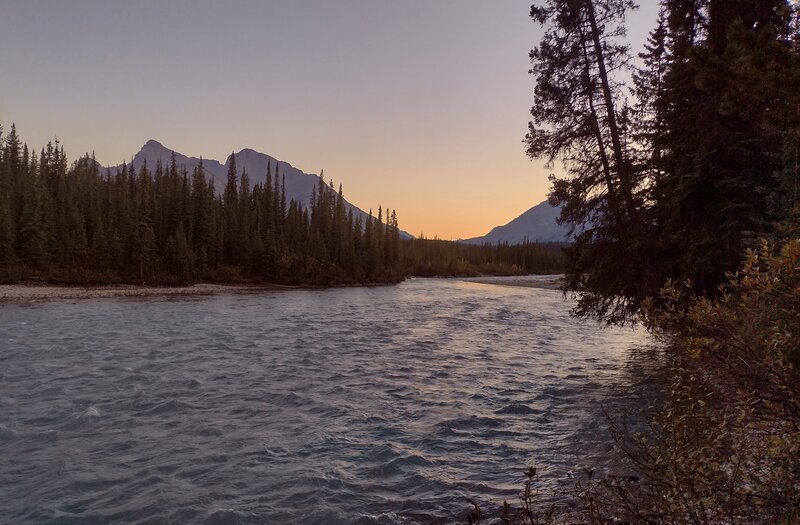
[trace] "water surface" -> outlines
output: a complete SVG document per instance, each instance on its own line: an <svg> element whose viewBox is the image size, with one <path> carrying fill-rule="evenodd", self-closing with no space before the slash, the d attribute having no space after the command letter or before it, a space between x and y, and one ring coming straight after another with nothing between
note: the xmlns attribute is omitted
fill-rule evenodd
<svg viewBox="0 0 800 525"><path fill-rule="evenodd" d="M614 465L601 405L638 407L648 390L646 364L631 354L651 343L641 330L607 329L568 317L569 304L558 291L416 278L392 287L302 290L178 299L107 299L0 305L0 523L307 523L331 524L450 523L464 516L466 495L491 505L517 498L524 466L538 465L545 486L586 465Z"/></svg>

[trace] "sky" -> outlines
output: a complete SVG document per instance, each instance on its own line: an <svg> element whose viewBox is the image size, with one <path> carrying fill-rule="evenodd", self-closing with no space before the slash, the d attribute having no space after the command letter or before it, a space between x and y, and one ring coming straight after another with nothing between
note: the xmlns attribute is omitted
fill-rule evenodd
<svg viewBox="0 0 800 525"><path fill-rule="evenodd" d="M320 173L343 185L346 198L363 209L383 207L396 208L401 227L410 233L452 239L483 235L495 226L506 223L547 197L549 169L525 155L523 141L533 100L533 83L528 56L542 32L528 16L531 0L166 0L0 0L0 122L7 131L13 121L25 142L38 149L57 136L71 159L92 151L103 165L115 165L131 158L151 137L180 153L224 161L229 153L248 147L283 160L309 173ZM655 20L656 0L641 0L642 7L629 21L630 39L637 53Z"/></svg>

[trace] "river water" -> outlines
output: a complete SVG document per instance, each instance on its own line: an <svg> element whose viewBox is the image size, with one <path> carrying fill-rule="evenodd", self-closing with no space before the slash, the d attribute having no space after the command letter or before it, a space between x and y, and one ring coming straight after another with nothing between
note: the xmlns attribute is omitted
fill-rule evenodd
<svg viewBox="0 0 800 525"><path fill-rule="evenodd" d="M615 460L601 407L638 409L651 398L652 343L642 330L607 328L568 317L571 304L557 291L483 284L445 279L413 279L392 287L299 290L190 298L107 299L0 305L0 523L75 523L338 524L455 523L464 518L467 495L483 502L491 513L502 500L516 501L525 466L538 465L544 491L584 465L613 470Z"/></svg>

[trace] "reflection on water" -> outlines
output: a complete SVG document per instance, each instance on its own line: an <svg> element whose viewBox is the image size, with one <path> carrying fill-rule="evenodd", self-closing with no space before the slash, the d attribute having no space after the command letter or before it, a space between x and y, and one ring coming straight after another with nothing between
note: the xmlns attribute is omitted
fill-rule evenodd
<svg viewBox="0 0 800 525"><path fill-rule="evenodd" d="M548 484L585 465L606 465L614 461L600 405L639 407L651 393L647 384L653 359L631 359L631 350L652 344L643 330L607 329L568 317L569 305L558 291L497 286L449 280L414 279L394 287L306 290L174 300L94 300L0 307L0 523L450 523L465 511L465 494L495 502L516 497L524 467L536 462Z"/></svg>

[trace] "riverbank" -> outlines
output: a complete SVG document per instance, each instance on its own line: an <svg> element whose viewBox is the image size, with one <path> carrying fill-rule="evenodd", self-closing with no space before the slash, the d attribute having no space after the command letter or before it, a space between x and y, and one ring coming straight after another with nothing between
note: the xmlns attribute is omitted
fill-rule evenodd
<svg viewBox="0 0 800 525"><path fill-rule="evenodd" d="M288 287L273 285L241 285L201 283L187 286L110 285L84 287L29 284L0 285L0 302L13 301L41 301L71 299L115 298L122 297L155 297L194 296L243 293L254 293L277 290L294 287Z"/></svg>
<svg viewBox="0 0 800 525"><path fill-rule="evenodd" d="M559 274L552 275L535 275L513 276L485 276L470 278L462 278L462 281L482 284L517 287L534 288L554 290L560 290L563 284L563 275Z"/></svg>
<svg viewBox="0 0 800 525"><path fill-rule="evenodd" d="M270 284L226 284L204 283L182 286L118 285L72 286L36 283L0 284L0 302L21 301L33 302L54 300L140 297L170 297L254 293L290 289L314 288L312 286L289 286ZM559 290L562 283L562 275L529 275L508 277L502 276L485 276L472 278L466 277L460 280L480 284ZM386 283L354 284L341 286L380 286Z"/></svg>

